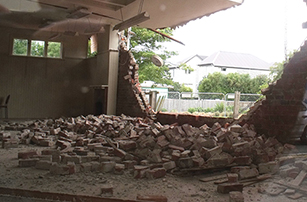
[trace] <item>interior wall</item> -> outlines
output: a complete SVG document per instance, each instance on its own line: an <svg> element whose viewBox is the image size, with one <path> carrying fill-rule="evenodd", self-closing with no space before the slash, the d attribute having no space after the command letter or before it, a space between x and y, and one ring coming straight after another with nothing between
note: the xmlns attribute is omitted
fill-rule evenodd
<svg viewBox="0 0 307 202"><path fill-rule="evenodd" d="M19 56L11 56L13 39L18 38L45 40L51 33L43 33L39 37L30 31L0 28L0 40L1 44L0 49L0 98L4 99L9 93L11 96L9 103L9 118L44 118L51 117L55 118L63 116L74 116L92 114L94 109L94 94L93 89L89 86L107 84L108 72L107 67L103 65L103 60L99 55L90 59L86 59L88 37L84 36L62 36L56 40L63 43L63 58L61 59L31 57ZM0 114L0 118L3 118L3 109Z"/></svg>

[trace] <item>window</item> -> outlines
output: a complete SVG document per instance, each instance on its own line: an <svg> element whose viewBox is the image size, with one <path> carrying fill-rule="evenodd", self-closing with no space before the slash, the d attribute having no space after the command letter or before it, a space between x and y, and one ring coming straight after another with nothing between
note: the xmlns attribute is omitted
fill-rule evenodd
<svg viewBox="0 0 307 202"><path fill-rule="evenodd" d="M30 55L32 56L39 57L43 57L44 55L45 43L44 41L32 40L31 43L31 51Z"/></svg>
<svg viewBox="0 0 307 202"><path fill-rule="evenodd" d="M28 45L28 40L26 39L14 39L13 46L13 55L22 55L26 56L27 55Z"/></svg>
<svg viewBox="0 0 307 202"><path fill-rule="evenodd" d="M13 42L13 50L12 54L14 55L25 56L42 57L55 58L61 58L62 56L62 44L59 42L55 42L38 40L18 39L14 39Z"/></svg>
<svg viewBox="0 0 307 202"><path fill-rule="evenodd" d="M59 42L48 42L47 49L47 57L57 58L61 58L61 43Z"/></svg>
<svg viewBox="0 0 307 202"><path fill-rule="evenodd" d="M185 70L185 74L191 74L191 70L187 69Z"/></svg>

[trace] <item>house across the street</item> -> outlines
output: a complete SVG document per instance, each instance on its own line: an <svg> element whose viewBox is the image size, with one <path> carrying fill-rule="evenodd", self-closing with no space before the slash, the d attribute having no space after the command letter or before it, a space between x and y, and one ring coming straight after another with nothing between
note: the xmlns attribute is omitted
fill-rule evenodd
<svg viewBox="0 0 307 202"><path fill-rule="evenodd" d="M189 58L170 67L170 70L173 80L193 89L193 93L197 93L198 86L200 81L209 74L216 72L221 72L226 74L231 73L249 74L253 78L260 75L269 75L270 69L271 64L253 55L245 53L238 53L222 51L219 51L207 57L205 56L195 55ZM188 71L179 67L186 63L186 66L190 66L194 71Z"/></svg>

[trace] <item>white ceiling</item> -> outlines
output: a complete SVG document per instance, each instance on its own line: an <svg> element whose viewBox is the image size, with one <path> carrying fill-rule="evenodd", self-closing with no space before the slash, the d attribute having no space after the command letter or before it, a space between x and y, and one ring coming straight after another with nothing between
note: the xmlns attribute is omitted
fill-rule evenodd
<svg viewBox="0 0 307 202"><path fill-rule="evenodd" d="M242 4L244 0L0 0L0 26L4 26L37 30L46 30L56 32L78 32L78 34L85 34L103 32L103 26L108 24L115 25L136 15L145 11L150 15L150 19L144 22L139 24L139 26L154 29L168 27L175 27L186 23L191 20L212 14L212 13ZM69 18L69 14L80 8L84 8L90 15L77 19Z"/></svg>

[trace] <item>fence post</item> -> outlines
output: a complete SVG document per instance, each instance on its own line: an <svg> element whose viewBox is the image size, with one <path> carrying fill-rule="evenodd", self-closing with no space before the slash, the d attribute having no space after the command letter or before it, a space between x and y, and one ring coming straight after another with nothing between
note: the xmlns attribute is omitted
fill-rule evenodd
<svg viewBox="0 0 307 202"><path fill-rule="evenodd" d="M240 97L240 92L236 91L235 94L234 101L233 118L236 119L237 119L239 115L239 111Z"/></svg>
<svg viewBox="0 0 307 202"><path fill-rule="evenodd" d="M224 110L223 108L224 112L224 116L225 118L227 114L226 113L227 97L227 94L223 94L224 100Z"/></svg>

